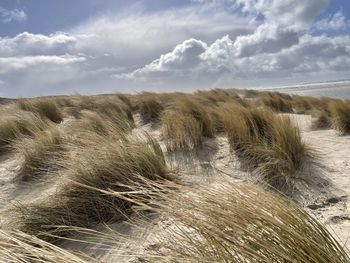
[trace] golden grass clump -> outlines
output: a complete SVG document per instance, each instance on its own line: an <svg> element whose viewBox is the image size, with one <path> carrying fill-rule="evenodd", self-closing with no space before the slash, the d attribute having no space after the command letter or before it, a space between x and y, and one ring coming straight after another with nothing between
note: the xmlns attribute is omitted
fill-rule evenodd
<svg viewBox="0 0 350 263"><path fill-rule="evenodd" d="M94 132L102 136L109 136L110 126L108 125L108 121L104 120L98 113L91 111L83 111L80 118L69 125L69 130L67 127L67 132L72 134L73 135L88 131ZM121 127L124 128L124 126Z"/></svg>
<svg viewBox="0 0 350 263"><path fill-rule="evenodd" d="M339 132L342 135L350 133L350 104L349 102L339 101L333 101L329 103L332 119L332 128Z"/></svg>
<svg viewBox="0 0 350 263"><path fill-rule="evenodd" d="M195 97L198 98L199 102L201 103L205 103L206 107L220 106L224 103L232 102L237 102L243 105L246 105L246 102L233 90L213 89L214 90L209 90L207 91L201 90L194 93Z"/></svg>
<svg viewBox="0 0 350 263"><path fill-rule="evenodd" d="M124 94L118 93L120 94L116 94L116 95L120 101L122 101L131 111L134 109L134 105L133 107L130 97L131 96L128 96Z"/></svg>
<svg viewBox="0 0 350 263"><path fill-rule="evenodd" d="M292 98L292 105L295 112L295 113L300 114L308 114L314 108L315 100L319 100L318 99L310 97L301 96L295 95L293 95Z"/></svg>
<svg viewBox="0 0 350 263"><path fill-rule="evenodd" d="M57 226L80 227L89 228L101 223L114 222L125 219L132 211L132 205L129 201L113 196L108 195L104 191L111 190L124 193L133 192L133 185L148 180L152 181L174 179L165 165L163 157L159 155L159 147L155 148L154 141L150 143L128 141L111 139L92 133L76 139L72 146L70 157L61 162L64 167L61 173L62 177L69 180L61 186L54 195L50 196L44 201L19 207L17 211L19 220L20 230L48 241L54 241L61 237L65 237L71 235L73 231ZM143 192L139 192L138 196L143 196Z"/></svg>
<svg viewBox="0 0 350 263"><path fill-rule="evenodd" d="M63 114L61 110L54 100L55 99L44 98L41 98L37 99L20 99L16 101L17 106L22 110L27 111L34 112L32 113L38 114L43 118L47 118L53 122L58 123L62 121L63 119Z"/></svg>
<svg viewBox="0 0 350 263"><path fill-rule="evenodd" d="M116 97L114 96L89 96L75 95L76 104L75 108L79 114L74 114L80 117L80 113L85 110L93 111L97 113L103 117L109 119L110 121L122 124L121 122L125 122L123 125L131 127L134 121L131 109Z"/></svg>
<svg viewBox="0 0 350 263"><path fill-rule="evenodd" d="M138 103L138 110L140 114L141 119L144 124L149 123L154 123L158 122L164 109L164 107L159 100L158 101L157 95L149 93L145 93L139 95L137 103Z"/></svg>
<svg viewBox="0 0 350 263"><path fill-rule="evenodd" d="M58 170L59 166L59 160L62 159L62 154L65 150L65 139L63 134L58 128L54 126L49 126L46 130L37 132L33 137L25 137L17 141L13 146L16 152L23 156L23 161L21 165L21 168L15 180L22 181L30 181L39 178L40 175L52 173Z"/></svg>
<svg viewBox="0 0 350 263"><path fill-rule="evenodd" d="M213 138L215 135L215 131L212 120L211 120L210 116L206 110L206 109L193 99L188 97L189 98L184 98L176 100L175 104L173 106L174 110L176 110L179 114L187 114L192 116L199 124L201 128L202 134L202 136L210 138Z"/></svg>
<svg viewBox="0 0 350 263"><path fill-rule="evenodd" d="M176 98L173 104L163 113L161 121L162 125L162 134L167 140L168 150L185 149L193 149L202 145L204 137L211 138L215 137L215 130L213 122L210 116L204 107L202 107L194 98L181 97L183 98Z"/></svg>
<svg viewBox="0 0 350 263"><path fill-rule="evenodd" d="M63 97L59 98L55 98L64 106L62 106L66 116L72 116L77 119L83 118L82 113L86 111L90 111L94 112L98 114L103 118L115 123L121 126L124 126L124 129L131 129L134 125L134 121L133 117L132 110L126 103L117 96L113 95L87 96L77 94L67 98Z"/></svg>
<svg viewBox="0 0 350 263"><path fill-rule="evenodd" d="M166 110L163 114L161 121L162 123L162 133L165 138L167 138L167 147L168 151L173 151L177 149L193 149L200 146L203 140L202 134L201 127L194 117L188 114L179 114L178 112L170 110Z"/></svg>
<svg viewBox="0 0 350 263"><path fill-rule="evenodd" d="M13 141L24 135L33 136L36 132L44 130L46 128L47 124L42 120L32 113L27 112L23 111L17 111L13 113L8 112L4 111L0 113L0 153L8 151L10 149L9 146Z"/></svg>
<svg viewBox="0 0 350 263"><path fill-rule="evenodd" d="M64 133L68 136L71 141L75 141L76 138L87 136L85 135L91 136L91 134L96 134L110 139L121 140L126 141L131 128L125 120L126 119L122 119L118 121L112 121L107 118L103 118L102 116L97 113L92 111L85 110L80 113L80 118L71 120L66 122L62 127Z"/></svg>
<svg viewBox="0 0 350 263"><path fill-rule="evenodd" d="M169 196L161 205L158 211L168 224L162 230L155 234L159 243L155 250L148 250L148 255L144 258L154 262L245 262L267 262L336 263L342 263L349 262L349 257L342 246L335 240L326 228L292 202L276 193L266 191L260 187L225 180L211 186L196 188L191 187L173 196Z"/></svg>
<svg viewBox="0 0 350 263"><path fill-rule="evenodd" d="M71 251L60 248L52 244L30 235L24 233L20 231L12 231L0 229L0 256L1 262L34 262L57 263L95 263L100 262L86 255L75 253Z"/></svg>
<svg viewBox="0 0 350 263"><path fill-rule="evenodd" d="M251 98L256 98L258 96L259 92L260 91L248 89L242 89L244 90L240 90L240 92L243 96L244 98L253 99Z"/></svg>
<svg viewBox="0 0 350 263"><path fill-rule="evenodd" d="M222 113L222 117L230 146L251 170L259 172L268 183L274 187L281 189L293 185L298 173L303 167L307 160L312 157L312 153L308 147L302 142L300 131L292 122L288 117L275 115L274 113L268 110L254 109L249 109L237 106L231 106L223 109Z"/></svg>
<svg viewBox="0 0 350 263"><path fill-rule="evenodd" d="M331 128L332 124L331 112L329 110L327 105L325 105L323 109L317 110L319 109L314 109L311 114L312 116L312 128L315 129L326 129Z"/></svg>
<svg viewBox="0 0 350 263"><path fill-rule="evenodd" d="M110 98L105 98L107 99L100 99L96 101L94 105L90 110L96 111L99 114L108 118L112 121L117 122L121 120L127 120L129 123L129 125L133 124L134 120L133 121L133 116L130 108L123 103L120 103Z"/></svg>
<svg viewBox="0 0 350 263"><path fill-rule="evenodd" d="M290 102L291 98L289 95L284 94L276 92L263 92L259 94L259 99L263 105L277 112L288 113L292 113L293 111L292 103Z"/></svg>

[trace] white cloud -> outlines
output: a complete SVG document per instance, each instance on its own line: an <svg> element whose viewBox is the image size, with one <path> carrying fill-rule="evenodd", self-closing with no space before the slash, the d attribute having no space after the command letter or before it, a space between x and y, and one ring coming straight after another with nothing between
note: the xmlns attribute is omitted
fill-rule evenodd
<svg viewBox="0 0 350 263"><path fill-rule="evenodd" d="M4 66L1 70L4 75L3 79L8 87L8 94L13 96L27 90L24 94L28 94L30 88L34 94L39 90L45 90L45 84L56 88L60 82L58 91L62 90L61 85L66 85L67 89L71 88L92 89L97 93L104 87L109 90L118 85L112 75L129 72L144 65L161 54L173 49L177 44L194 37L210 43L225 34L229 34L234 40L237 36L253 32L257 26L251 18L232 14L223 8L217 8L215 14L206 7L192 6L153 13L144 13L141 9L123 11L115 15L105 15L90 20L66 32L59 32L49 35L35 34L24 32L14 37L6 37L0 38L0 55ZM44 63L46 66L28 66L32 60L39 61L44 58L60 58L65 57L84 58L83 63L70 63L61 68L54 63ZM60 72L63 79L67 74L67 67L76 74L66 82L59 81L55 83ZM29 78L38 80L31 88L31 81L25 81ZM56 75L52 79L50 75ZM7 67L4 61L8 62Z"/></svg>
<svg viewBox="0 0 350 263"><path fill-rule="evenodd" d="M188 42L186 41L179 45L173 51L163 55L149 64L128 74L119 75L119 77L137 80L168 83L179 79L183 82L185 77L191 84L195 83L213 85L222 78L235 84L239 80L246 80L271 79L279 79L295 77L301 78L316 73L326 74L339 71L346 72L350 71L350 36L333 37L321 36L313 36L308 33L313 24L314 19L327 7L328 0L293 1L261 0L239 0L234 2L235 7L251 14L262 15L264 18L253 34L248 34L232 39L228 36L219 39L209 46L199 40L191 40L191 43L201 43L203 52L201 54L195 53L195 58L188 48ZM181 62L191 60L191 67L187 66ZM203 1L202 2L218 3L218 1ZM171 63L164 63L170 59Z"/></svg>
<svg viewBox="0 0 350 263"><path fill-rule="evenodd" d="M346 18L342 11L339 11L330 16L319 21L315 24L315 28L322 31L333 30L344 30L349 27L350 23L350 21L346 19Z"/></svg>
<svg viewBox="0 0 350 263"><path fill-rule="evenodd" d="M297 73L316 72L331 70L350 70L350 37L341 37L331 38L324 36L315 37L307 34L301 37L298 44L274 53L260 53L253 56L240 57L236 55L234 42L227 36L218 40L210 46L206 47L205 43L197 40L186 41L180 45L173 51L165 55L142 68L135 71L127 75L130 79L139 78L167 78L176 79L184 76L191 77L195 76L203 78L216 72L218 78L222 74L230 73L232 78L268 77L284 76ZM188 43L200 43L203 53L191 52L192 46ZM189 68L185 61L192 61ZM166 62L171 60L171 64Z"/></svg>
<svg viewBox="0 0 350 263"><path fill-rule="evenodd" d="M303 30L313 22L314 18L323 12L330 2L330 0L311 0L305 1L283 0L237 0L236 3L242 6L243 11L259 14L263 15L267 23L274 23L286 26L291 27L297 30Z"/></svg>
<svg viewBox="0 0 350 263"><path fill-rule="evenodd" d="M185 41L181 44L176 46L174 50L171 52L161 56L160 58L147 65L143 68L135 71L134 75L141 75L144 73L148 74L152 73L163 72L185 72L183 71L189 72L195 68L201 61L200 55L207 50L208 47L206 43L195 39L190 39Z"/></svg>
<svg viewBox="0 0 350 263"><path fill-rule="evenodd" d="M67 53L72 50L77 42L77 36L70 35L66 33L62 33L60 32L46 36L41 34L33 34L26 32L24 32L19 34L12 38L7 37L1 38L0 36L0 56L17 56L21 55L23 56L36 55L55 54L55 55Z"/></svg>
<svg viewBox="0 0 350 263"><path fill-rule="evenodd" d="M200 39L208 43L213 42L224 35L228 34L233 38L253 32L257 25L252 21L250 17L244 17L233 14L224 9L208 10L207 7L191 6L189 7L147 14L137 10L130 14L129 12L120 14L114 17L107 16L99 18L75 28L70 33L74 35L87 35L83 42L79 40L75 48L81 52L93 55L108 54L116 58L119 65L130 66L141 65L146 63L163 53L167 52L172 49L177 45L190 38Z"/></svg>
<svg viewBox="0 0 350 263"><path fill-rule="evenodd" d="M24 21L27 19L27 15L26 14L23 10L14 9L12 10L8 10L4 8L0 7L0 22L4 23L8 23L14 21L15 21L19 22Z"/></svg>
<svg viewBox="0 0 350 263"><path fill-rule="evenodd" d="M46 71L49 67L54 66L63 66L77 63L86 61L84 57L78 57L67 55L62 56L36 56L14 57L9 57L5 58L0 56L0 75L10 73L14 71L25 70L29 69L32 70L35 68L40 68L40 71Z"/></svg>
<svg viewBox="0 0 350 263"><path fill-rule="evenodd" d="M125 87L124 91L130 91L130 86L136 90L157 87L181 89L219 86L223 83L230 85L242 85L246 83L270 83L283 80L295 81L301 79L332 76L336 73L340 76L344 76L350 71L350 44L349 35L344 34L336 37L310 35L315 27L315 19L329 5L329 0L311 0L305 1L281 0L193 0L190 6L151 13L145 13L140 9L132 8L112 16L108 15L95 18L66 32L57 32L51 35L33 34L25 32L13 37L0 38L0 75L3 82L2 88L10 96L57 93L78 91L93 92L108 92ZM342 19L338 14L327 20L333 28L340 27Z"/></svg>

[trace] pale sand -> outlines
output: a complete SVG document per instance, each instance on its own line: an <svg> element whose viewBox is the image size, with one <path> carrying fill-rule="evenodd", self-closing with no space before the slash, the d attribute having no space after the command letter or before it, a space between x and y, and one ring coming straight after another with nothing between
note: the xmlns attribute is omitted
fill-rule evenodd
<svg viewBox="0 0 350 263"><path fill-rule="evenodd" d="M350 149L350 136L340 136L333 130L320 130L314 131L310 129L311 123L311 117L306 115L293 115L302 132L302 136L306 143L318 151L319 159L320 163L324 166L320 171L321 175L327 177L329 181L330 187L324 186L320 187L321 191L319 196L313 199L309 200L309 205L307 209L311 214L315 215L318 220L326 224L327 228L338 237L339 241L350 250L350 241L347 242L350 237ZM317 183L319 174L314 173L314 179Z"/></svg>
<svg viewBox="0 0 350 263"><path fill-rule="evenodd" d="M341 243L350 249L350 241L346 242L350 236L350 211L348 211L348 205L350 193L350 136L339 136L334 130L322 130L314 131L310 130L311 122L311 117L307 115L290 115L301 130L303 139L308 145L316 150L318 156L316 164L307 166L300 176L306 179L300 180L299 179L292 197L299 205L303 207L312 215L325 224ZM195 184L209 184L218 182L220 175L229 176L234 180L241 181L252 181L253 177L240 169L240 165L236 157L230 152L226 137L220 135L215 139L210 139L205 142L203 148L195 154L184 153L166 154L167 161L170 167L179 169L188 183ZM48 194L55 190L52 183L35 183L19 186L12 182L20 163L18 156L13 156L0 161L0 212L6 217L6 210L15 202L29 202L43 198ZM65 246L87 252L91 252L105 262L139 262L137 255L127 255L130 248L135 245L126 243L120 247L106 249L101 242L93 244L77 244L70 242L66 242ZM161 229L164 222L154 219L152 223L147 224L143 229L135 228L128 226L124 223L116 224L113 228L121 230L126 234L136 237L140 240L136 249L142 259L143 250L161 246L153 239L152 234ZM133 132L133 136L142 136L142 131L147 131L159 141L163 149L166 150L165 143L161 136L160 129L147 125L142 125L137 120L138 126Z"/></svg>

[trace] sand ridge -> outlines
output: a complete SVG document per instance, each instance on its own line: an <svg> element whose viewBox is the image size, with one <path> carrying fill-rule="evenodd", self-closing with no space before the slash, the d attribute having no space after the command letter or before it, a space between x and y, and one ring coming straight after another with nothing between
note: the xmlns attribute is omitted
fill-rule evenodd
<svg viewBox="0 0 350 263"><path fill-rule="evenodd" d="M317 161L303 170L306 179L297 183L294 195L295 201L309 213L325 224L343 245L350 249L350 242L347 242L350 237L350 211L348 210L350 199L350 136L339 136L334 130L311 130L311 116L290 114L290 116L300 128L303 140L317 152ZM219 135L214 139L207 139L201 149L193 153L184 152L170 153L166 154L167 163L171 168L180 170L187 182L193 184L215 184L221 175L230 177L238 181L250 181L255 179L250 175L241 169L239 161L230 150L227 139L224 135ZM86 244L77 244L73 242L66 242L65 247L91 252L104 262L142 262L142 251L159 246L156 241L152 240L152 233L155 229L160 230L165 223L155 217L154 222L141 229L128 226L123 223L115 224L115 229L122 229L141 241L137 244L140 255L128 255L127 251L132 244L128 244L112 249L106 249L104 243ZM3 204L10 202L9 205L2 206L2 211L9 208L12 202L30 202L53 190L46 184L38 184L34 183L30 185L16 186L12 180L21 158L14 155L1 161L0 165L1 183L0 199ZM146 131L160 142L162 148L166 153L166 146L159 127L153 127L149 124L143 126L136 115L136 127L131 135L139 137Z"/></svg>

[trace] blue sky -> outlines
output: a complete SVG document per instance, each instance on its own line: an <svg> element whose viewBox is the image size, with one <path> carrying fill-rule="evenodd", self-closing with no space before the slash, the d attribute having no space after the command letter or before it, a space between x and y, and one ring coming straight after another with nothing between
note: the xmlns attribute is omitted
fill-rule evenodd
<svg viewBox="0 0 350 263"><path fill-rule="evenodd" d="M35 33L49 34L58 31L63 31L68 30L73 26L80 24L87 20L103 15L117 13L122 10L133 4L142 3L141 1L125 0L67 0L0 0L0 6L8 10L18 9L24 11L28 16L27 20L21 23L11 23L11 25L1 25L1 29L0 32L1 36L13 36L24 31ZM153 0L148 1L144 1L142 5L147 12L153 12L169 8L175 8L189 3L189 1L179 0L175 1Z"/></svg>
<svg viewBox="0 0 350 263"><path fill-rule="evenodd" d="M310 0L306 1L280 0L147 0L140 1L122 0L0 0L0 95L9 97L80 93L129 92L144 90L164 91L222 87L247 87L291 84L302 82L331 80L349 78L350 68L350 0Z"/></svg>

